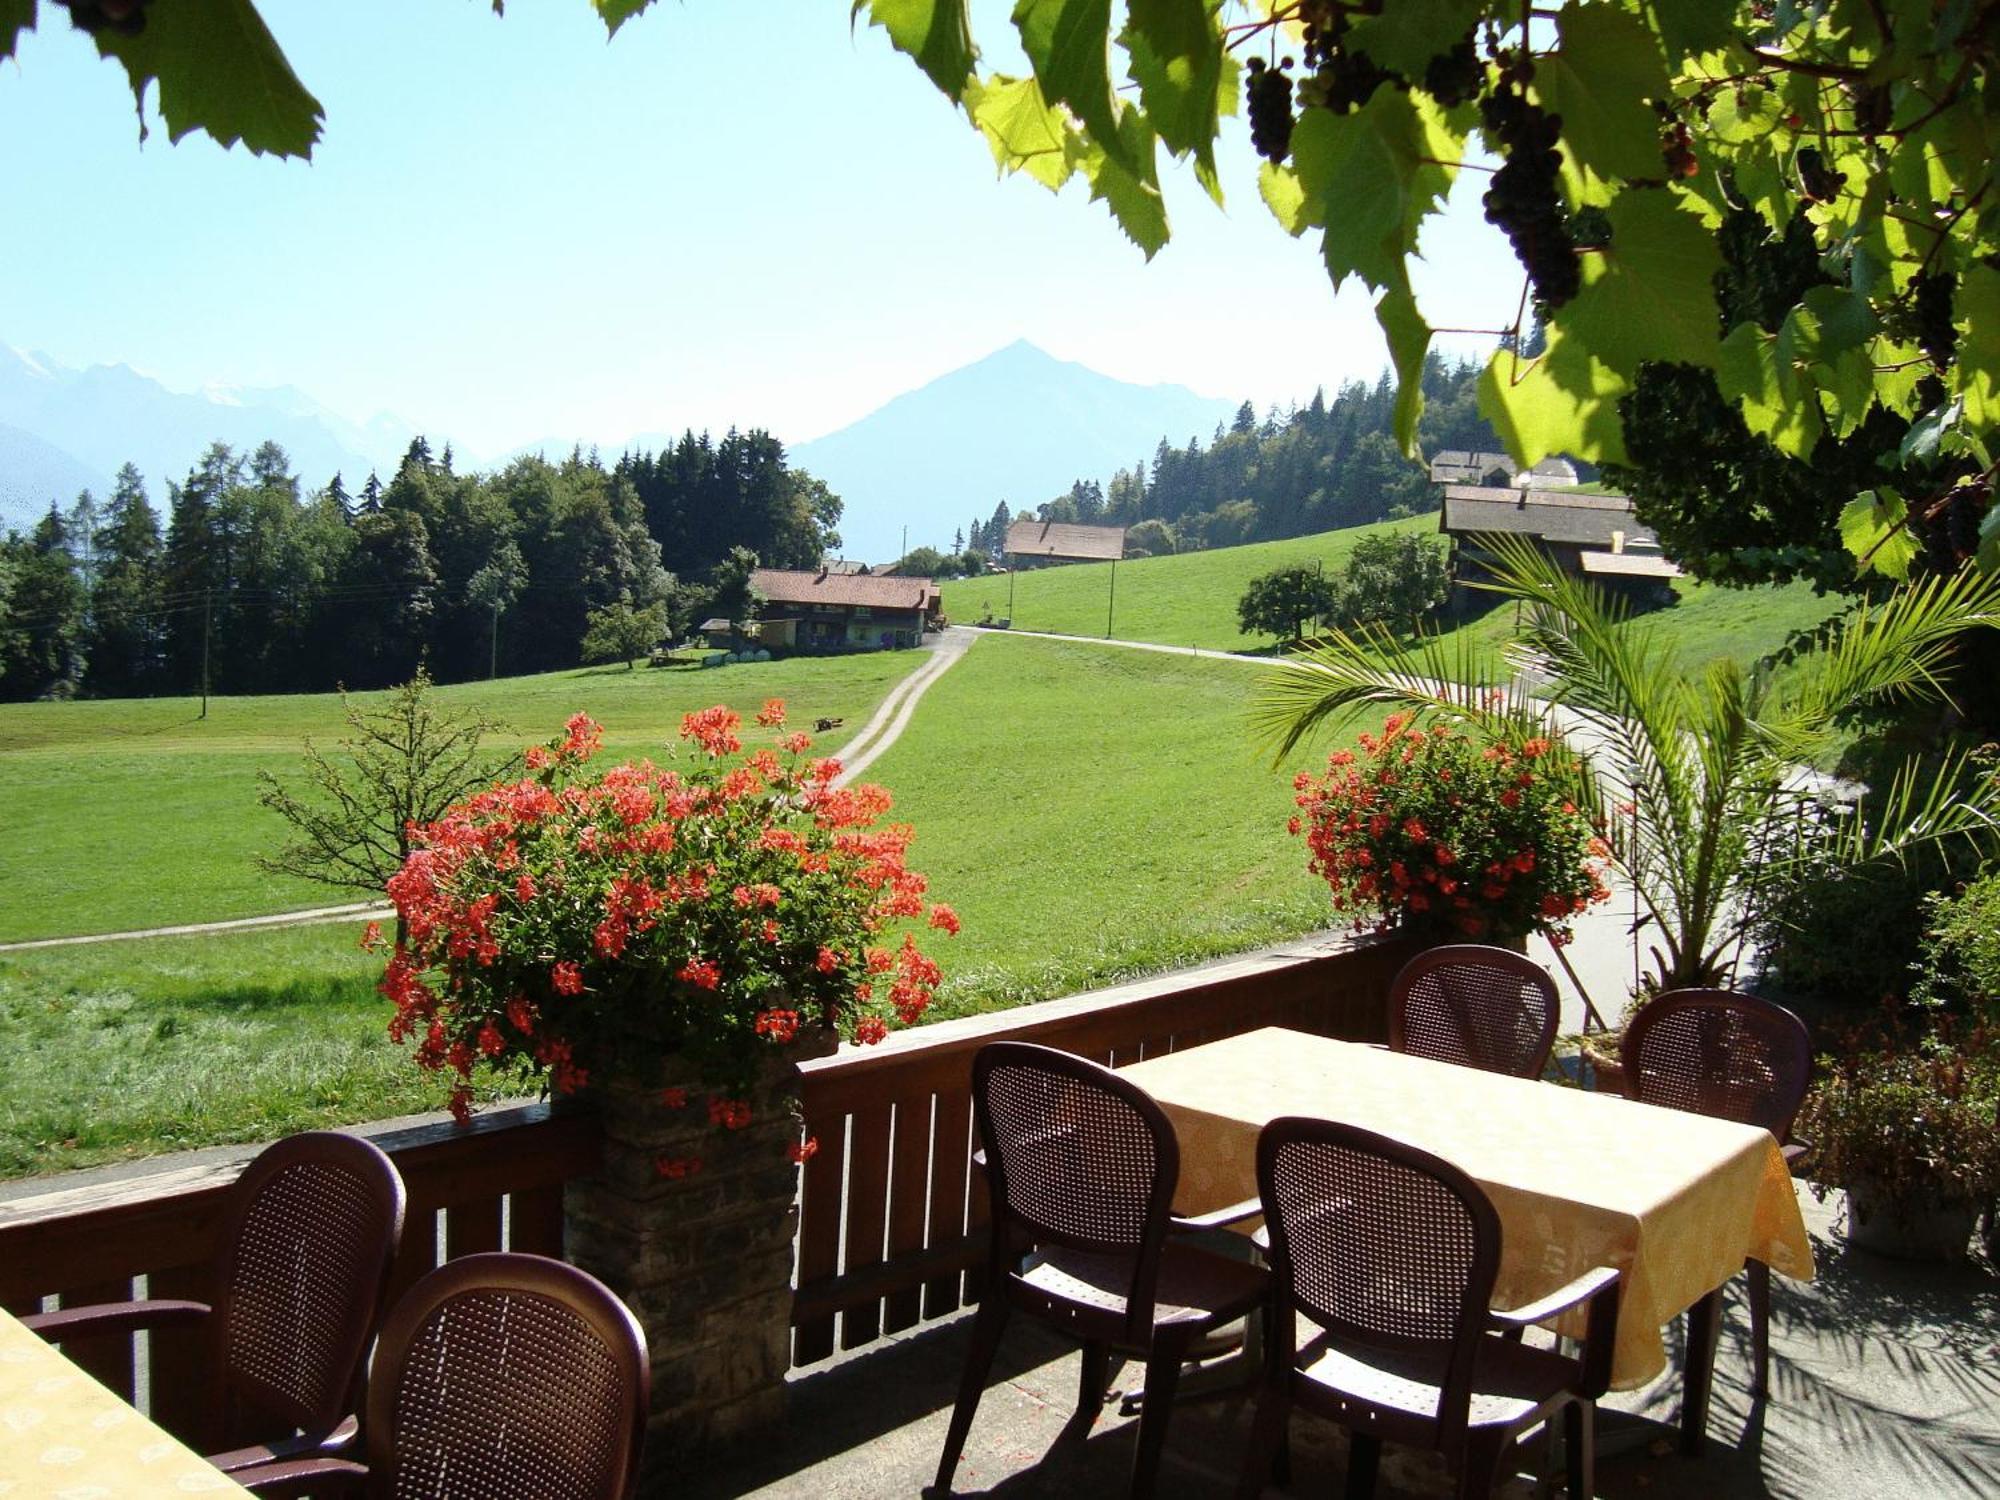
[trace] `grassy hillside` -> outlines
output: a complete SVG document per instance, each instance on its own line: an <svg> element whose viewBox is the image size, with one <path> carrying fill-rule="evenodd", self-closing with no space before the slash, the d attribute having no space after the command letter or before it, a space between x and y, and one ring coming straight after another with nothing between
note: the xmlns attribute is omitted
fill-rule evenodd
<svg viewBox="0 0 2000 1500"><path fill-rule="evenodd" d="M1237 625L1236 603L1251 580L1276 568L1321 562L1329 572L1343 565L1356 542L1365 536L1409 531L1428 536L1436 531L1436 516L1428 516L1215 551L1123 561L1117 565L1112 624L1116 637L1226 651L1261 650L1273 645L1268 637L1245 635ZM1685 581L1676 584L1676 606L1644 616L1670 631L1690 665L1726 655L1746 664L1782 644L1791 631L1816 624L1839 606L1836 600L1818 597L1805 584L1737 591ZM1013 629L1104 637L1111 565L1076 564L1014 574ZM943 584L946 614L958 624L1008 616L1008 576L991 575ZM1501 607L1467 624L1475 640L1502 645L1512 630L1512 610Z"/></svg>
<svg viewBox="0 0 2000 1500"><path fill-rule="evenodd" d="M356 899L335 888L267 875L253 861L284 840L285 826L256 804L256 772L295 776L304 736L329 749L345 731L335 694L213 699L205 721L192 698L0 705L0 890L0 941L216 920ZM682 713L722 701L750 716L766 696L786 697L796 720L841 718L845 727L822 741L830 751L854 733L895 683L924 659L916 653L882 653L825 660L738 664L711 670L589 669L437 689L442 704L477 708L508 726L491 744L503 753L549 736L580 708L605 724L608 750L619 755L655 753L675 736ZM356 694L357 704L373 705L381 695Z"/></svg>

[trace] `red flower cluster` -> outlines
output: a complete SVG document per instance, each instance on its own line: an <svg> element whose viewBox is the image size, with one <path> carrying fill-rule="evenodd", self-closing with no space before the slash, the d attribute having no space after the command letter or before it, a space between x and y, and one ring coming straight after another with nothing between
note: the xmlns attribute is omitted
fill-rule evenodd
<svg viewBox="0 0 2000 1500"><path fill-rule="evenodd" d="M464 1117L476 1066L540 1072L559 1094L583 1087L594 1074L619 1070L645 1075L669 1051L689 1057L717 1092L709 1107L718 1126L741 1129L763 1049L793 1042L808 1023L837 1025L864 1043L886 1036L888 1015L908 1025L923 1015L942 976L911 935L884 947L892 923L913 918L952 934L960 925L951 907L925 902L926 880L905 863L912 830L880 823L891 801L879 786L836 787L838 762L806 758L810 737L789 733L739 759L741 716L721 705L686 715L680 732L698 754L685 768L638 762L590 772L603 732L583 713L572 717L562 736L528 751L525 774L477 793L413 835L414 849L388 886L409 937L389 958L379 987L392 1003L391 1036L413 1042L419 1066L454 1074L453 1110ZM782 731L785 704L773 698L755 716L761 730ZM661 1164L666 1175L686 1175L700 1165L690 1159Z"/></svg>
<svg viewBox="0 0 2000 1500"><path fill-rule="evenodd" d="M1483 745L1441 724L1422 730L1401 714L1389 716L1380 735L1360 734L1360 752L1335 752L1323 776L1302 773L1293 781L1300 814L1290 819L1289 831L1306 836L1311 869L1328 881L1335 909L1382 930L1398 924L1427 928L1440 938L1516 938L1538 930L1565 942L1572 917L1609 895L1602 876L1605 847L1574 803L1578 765L1543 738Z"/></svg>

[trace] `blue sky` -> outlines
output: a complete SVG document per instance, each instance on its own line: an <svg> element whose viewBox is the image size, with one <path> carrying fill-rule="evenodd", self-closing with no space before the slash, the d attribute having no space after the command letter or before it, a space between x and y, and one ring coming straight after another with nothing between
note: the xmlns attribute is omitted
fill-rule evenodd
<svg viewBox="0 0 2000 1500"><path fill-rule="evenodd" d="M1177 163L1167 173L1175 239L1149 266L1077 183L1058 197L1024 179L997 180L985 144L877 30L849 31L847 0L698 0L658 5L609 42L584 0L513 0L503 21L481 0L259 0L267 21L328 117L311 164L257 159L192 136L173 147L158 126L142 147L124 79L52 5L0 75L0 183L10 223L0 253L0 340L75 365L127 362L177 389L295 384L357 421L387 409L478 456L545 439L617 442L637 432L761 425L796 443L844 425L897 394L1021 337L1119 378L1282 404L1350 377L1373 378L1385 358L1361 289L1332 294L1311 244L1288 240L1259 201L1246 131L1232 121L1222 156L1227 209L1216 210ZM1511 317L1520 278L1504 243L1478 220L1476 177L1426 244L1419 296L1433 323L1491 326ZM990 64L1011 40L1006 4L974 8Z"/></svg>

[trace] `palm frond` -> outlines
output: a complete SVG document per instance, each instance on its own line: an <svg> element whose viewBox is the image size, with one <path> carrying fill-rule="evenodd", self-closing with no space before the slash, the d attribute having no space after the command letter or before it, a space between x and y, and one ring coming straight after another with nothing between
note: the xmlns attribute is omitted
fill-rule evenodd
<svg viewBox="0 0 2000 1500"><path fill-rule="evenodd" d="M1946 677L1960 636L1970 629L2000 627L2000 577L1966 569L1947 577L1935 577L1899 590L1881 602L1864 603L1828 626L1812 649L1801 657L1786 704L1797 729L1808 733L1824 727L1843 711L1874 701L1948 701Z"/></svg>

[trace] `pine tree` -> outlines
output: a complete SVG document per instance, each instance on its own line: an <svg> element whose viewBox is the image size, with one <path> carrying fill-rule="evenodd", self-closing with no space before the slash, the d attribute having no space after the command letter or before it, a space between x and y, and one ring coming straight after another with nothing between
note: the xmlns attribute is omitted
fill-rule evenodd
<svg viewBox="0 0 2000 1500"><path fill-rule="evenodd" d="M89 649L89 683L93 691L115 694L139 693L159 683L164 622L162 614L162 546L159 519L149 502L141 473L129 461L120 468L98 532L97 574L92 592L92 634Z"/></svg>

